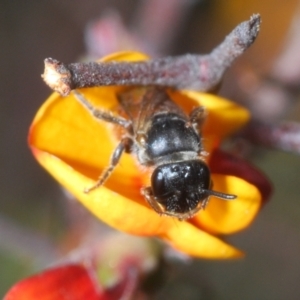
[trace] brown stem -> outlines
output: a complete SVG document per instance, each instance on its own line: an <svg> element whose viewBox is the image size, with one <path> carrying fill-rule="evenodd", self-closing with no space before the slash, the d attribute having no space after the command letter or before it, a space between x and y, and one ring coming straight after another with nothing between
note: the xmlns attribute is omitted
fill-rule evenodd
<svg viewBox="0 0 300 300"><path fill-rule="evenodd" d="M214 88L220 81L224 73L234 60L244 52L254 41L258 34L260 25L260 16L257 14L251 17L249 21L245 21L239 25L227 36L223 42L208 55L193 55L189 54L181 56L161 58L152 60L137 62L115 62L99 63L95 62L85 63L74 63L66 65L54 59L50 58L45 60L45 71L42 77L51 88L63 95L68 95L72 89L87 87L114 85L153 85L169 87L180 89L188 89L202 91L208 91Z"/></svg>
<svg viewBox="0 0 300 300"><path fill-rule="evenodd" d="M296 122L283 122L276 125L272 125L254 121L247 127L243 134L247 139L256 144L263 146L297 154L300 154L300 124Z"/></svg>

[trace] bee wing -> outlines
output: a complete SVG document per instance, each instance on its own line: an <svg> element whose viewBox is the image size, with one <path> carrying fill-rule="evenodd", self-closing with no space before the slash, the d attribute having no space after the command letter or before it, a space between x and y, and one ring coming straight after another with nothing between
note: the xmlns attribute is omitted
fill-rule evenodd
<svg viewBox="0 0 300 300"><path fill-rule="evenodd" d="M134 88L118 95L118 99L124 112L128 115L132 122L134 133L140 132L143 133L147 132L147 127L151 124L151 120L155 115L163 113L175 113L180 115L185 116L181 109L171 100L169 96L164 89L156 87L137 87L139 88Z"/></svg>

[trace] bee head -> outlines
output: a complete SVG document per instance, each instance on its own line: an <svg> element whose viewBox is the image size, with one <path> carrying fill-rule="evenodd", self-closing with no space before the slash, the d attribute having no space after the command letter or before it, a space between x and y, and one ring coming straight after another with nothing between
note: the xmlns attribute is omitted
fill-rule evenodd
<svg viewBox="0 0 300 300"><path fill-rule="evenodd" d="M184 214L193 211L197 211L206 205L208 198L212 195L225 200L235 199L237 196L221 193L211 190L212 183L211 180L210 171L206 163L200 160L195 159L195 160L182 161L160 165L154 171L151 178L151 182L152 194L154 198L164 209L166 213L177 214Z"/></svg>

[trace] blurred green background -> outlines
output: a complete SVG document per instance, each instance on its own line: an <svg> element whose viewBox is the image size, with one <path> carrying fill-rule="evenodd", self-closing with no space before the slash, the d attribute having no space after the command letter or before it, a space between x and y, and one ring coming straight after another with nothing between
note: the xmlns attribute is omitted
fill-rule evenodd
<svg viewBox="0 0 300 300"><path fill-rule="evenodd" d="M1 143L0 162L0 297L16 281L49 264L56 255L56 244L64 234L68 224L66 213L65 196L59 186L35 161L28 148L26 140L30 124L38 108L51 92L41 79L44 58L53 57L65 62L74 62L85 53L84 38L84 28L89 21L100 17L107 8L116 8L126 24L131 24L137 17L137 11L142 1L92 0L83 2L78 0L18 1L0 0L0 139ZM224 262L196 260L188 264L175 266L168 284L159 291L154 299L273 299L300 299L300 222L299 179L300 161L299 156L260 148L251 150L251 160L268 175L275 189L272 199L264 208L250 228L229 238L230 242L248 253L244 260ZM205 53L210 51L240 22L248 19L254 13L261 13L263 22L260 36L256 42L228 73L220 94L243 103L240 91L236 91L235 72L247 66L261 74L270 70L278 54L283 49L287 32L299 5L298 1L267 0L263 1L216 0L212 1L191 1L194 8L184 13L185 17L174 35L173 42L160 50L171 55L190 52ZM295 101L269 120L276 121L281 118L299 121L299 103Z"/></svg>

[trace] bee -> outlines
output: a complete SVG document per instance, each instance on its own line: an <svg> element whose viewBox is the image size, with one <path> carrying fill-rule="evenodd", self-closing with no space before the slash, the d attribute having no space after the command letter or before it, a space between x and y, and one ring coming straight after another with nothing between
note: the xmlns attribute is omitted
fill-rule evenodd
<svg viewBox="0 0 300 300"><path fill-rule="evenodd" d="M150 206L160 215L169 216L184 220L192 217L200 210L206 207L210 196L214 196L224 200L236 199L235 195L227 194L212 190L212 182L209 168L204 160L204 151L202 143L201 127L205 120L206 112L203 106L195 107L188 116L170 97L164 88L152 86L150 87L133 87L117 95L120 108L120 115L115 115L110 111L100 110L95 107L77 91L73 91L77 100L91 113L94 118L109 122L123 128L124 134L121 138L119 143L112 154L108 168L104 170L96 183L92 187L85 189L86 194L103 185L118 164L123 152L134 154L141 165L147 167L152 167L154 170L151 176L151 186L142 188L141 193Z"/></svg>

